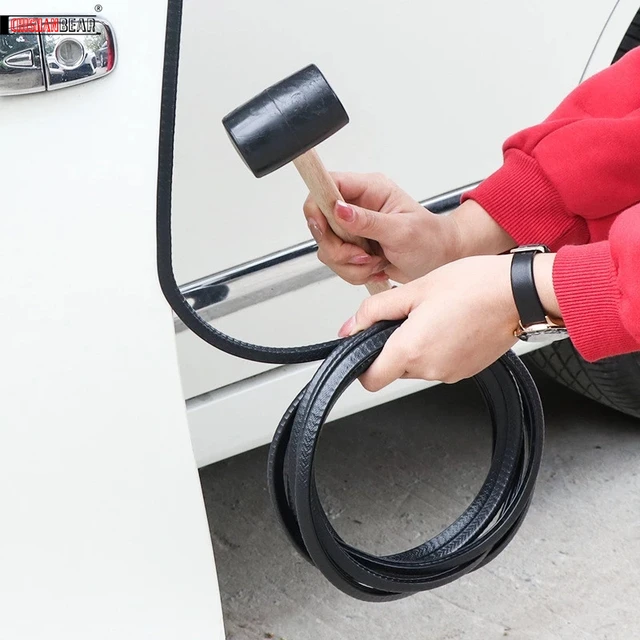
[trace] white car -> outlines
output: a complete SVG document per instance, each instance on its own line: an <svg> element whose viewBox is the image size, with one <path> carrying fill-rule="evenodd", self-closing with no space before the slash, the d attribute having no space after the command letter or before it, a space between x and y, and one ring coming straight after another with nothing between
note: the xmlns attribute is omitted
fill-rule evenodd
<svg viewBox="0 0 640 640"><path fill-rule="evenodd" d="M243 340L276 346L309 344L334 338L337 327L354 312L366 291L346 285L318 262L300 209L307 190L290 165L256 181L237 156L220 122L225 114L271 84L312 62L320 67L346 107L351 123L319 146L329 169L383 172L435 212L455 208L461 193L500 166L502 141L514 131L542 120L574 86L640 43L638 0L620 0L614 3L545 0L532 4L499 0L479 4L461 0L449 3L409 2L396 6L383 1L346 3L328 0L319 11L304 3L293 8L285 1L214 4L192 0L184 3L179 51L179 68L172 189L174 265L183 294L206 321ZM202 466L267 442L288 402L311 376L317 364L277 366L236 359L215 350L193 334L176 318L175 326L183 388L197 463ZM38 73L37 48L28 36L1 36L0 52L6 84L23 92L65 88L110 74L117 57L108 35L43 37L47 66ZM640 415L640 403L635 398L639 365L635 355L588 366L567 342L550 345L531 357L547 371L574 388L631 414ZM343 416L425 387L425 383L401 381L374 395L354 385L341 400L331 417ZM116 145L100 152L108 166L120 162ZM96 75L96 51L100 51L101 73ZM78 57L72 71L70 66L63 56ZM139 60L137 74L145 71Z"/></svg>
<svg viewBox="0 0 640 640"><path fill-rule="evenodd" d="M278 347L329 340L366 294L364 289L347 285L318 263L301 210L307 190L290 165L257 181L238 158L220 122L225 114L271 84L312 62L319 65L347 109L352 122L319 147L328 169L386 173L415 197L439 212L454 207L461 192L501 165L501 143L512 133L544 118L582 79L606 67L624 51L640 43L639 0L456 0L448 2L363 0L210 2L206 0L113 0L97 5L63 0L0 1L0 125L4 154L0 224L0 333L3 337L0 415L0 480L3 522L0 534L0 637L13 639L224 638L213 555L195 462L201 466L268 442L285 408L311 377L317 364L274 366L236 359L213 349L175 321L158 285L155 212L172 206L175 271L184 296L207 322L242 340ZM639 415L640 360L636 353L587 366L564 340L534 352L531 357L567 384L631 414ZM333 417L364 409L425 386L403 380L374 395L354 384L336 407ZM177 123L160 116L163 96L166 104L177 103ZM16 25L36 29L10 33L11 13L20 7ZM173 178L158 172L173 160ZM175 134L175 152L165 143ZM177 55L181 65L174 92Z"/></svg>

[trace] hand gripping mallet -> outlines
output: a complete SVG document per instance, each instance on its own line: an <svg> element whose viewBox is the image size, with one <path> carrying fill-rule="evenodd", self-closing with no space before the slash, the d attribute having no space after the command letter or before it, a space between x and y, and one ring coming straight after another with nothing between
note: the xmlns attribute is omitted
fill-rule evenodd
<svg viewBox="0 0 640 640"><path fill-rule="evenodd" d="M334 218L334 207L337 200L343 198L314 148L349 122L348 116L339 99L317 67L312 64L268 88L224 117L223 124L237 151L255 176L259 178L272 172L292 161L309 189L312 198L316 202L335 234L345 241L359 246L368 253L374 253L367 239L353 236L342 229ZM391 285L387 282L367 283L368 293L373 294L390 289Z"/></svg>

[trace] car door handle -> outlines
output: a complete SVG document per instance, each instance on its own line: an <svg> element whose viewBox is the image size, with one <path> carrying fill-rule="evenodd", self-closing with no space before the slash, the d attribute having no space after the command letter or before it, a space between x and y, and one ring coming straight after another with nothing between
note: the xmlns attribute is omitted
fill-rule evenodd
<svg viewBox="0 0 640 640"><path fill-rule="evenodd" d="M31 17L27 18L9 18L7 32L0 34L0 96L19 95L61 89L105 77L114 70L117 60L117 47L113 28L106 20L93 17L73 18Z"/></svg>

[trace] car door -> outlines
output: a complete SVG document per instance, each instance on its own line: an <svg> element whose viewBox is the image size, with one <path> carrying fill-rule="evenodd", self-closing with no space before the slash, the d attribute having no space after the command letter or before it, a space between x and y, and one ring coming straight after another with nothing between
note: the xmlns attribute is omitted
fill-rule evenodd
<svg viewBox="0 0 640 640"><path fill-rule="evenodd" d="M224 638L220 601L207 520L190 442L178 371L171 315L156 277L155 225L161 93L167 2L109 0L101 10L75 0L0 2L0 127L2 146L0 237L0 321L2 368L0 375L0 568L0 638L15 640L62 638L69 640ZM111 22L121 52L115 69L112 46L99 65L87 51L98 47L96 34L51 36L49 31L7 33L11 16L83 16L89 10ZM73 74L46 74L43 65L50 55ZM86 83L74 85L87 58ZM7 98L5 91L22 93Z"/></svg>

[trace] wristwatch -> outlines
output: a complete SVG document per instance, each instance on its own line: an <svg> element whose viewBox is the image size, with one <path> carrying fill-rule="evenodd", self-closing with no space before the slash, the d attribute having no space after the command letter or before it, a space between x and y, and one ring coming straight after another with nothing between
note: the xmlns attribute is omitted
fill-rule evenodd
<svg viewBox="0 0 640 640"><path fill-rule="evenodd" d="M562 320L554 318L547 315L541 302L535 285L533 263L536 253L549 253L549 248L544 245L524 245L510 250L513 255L511 266L511 281L513 296L520 319L518 325L514 331L514 336L524 341L533 342L548 341L551 337L557 340L568 337L567 329Z"/></svg>

